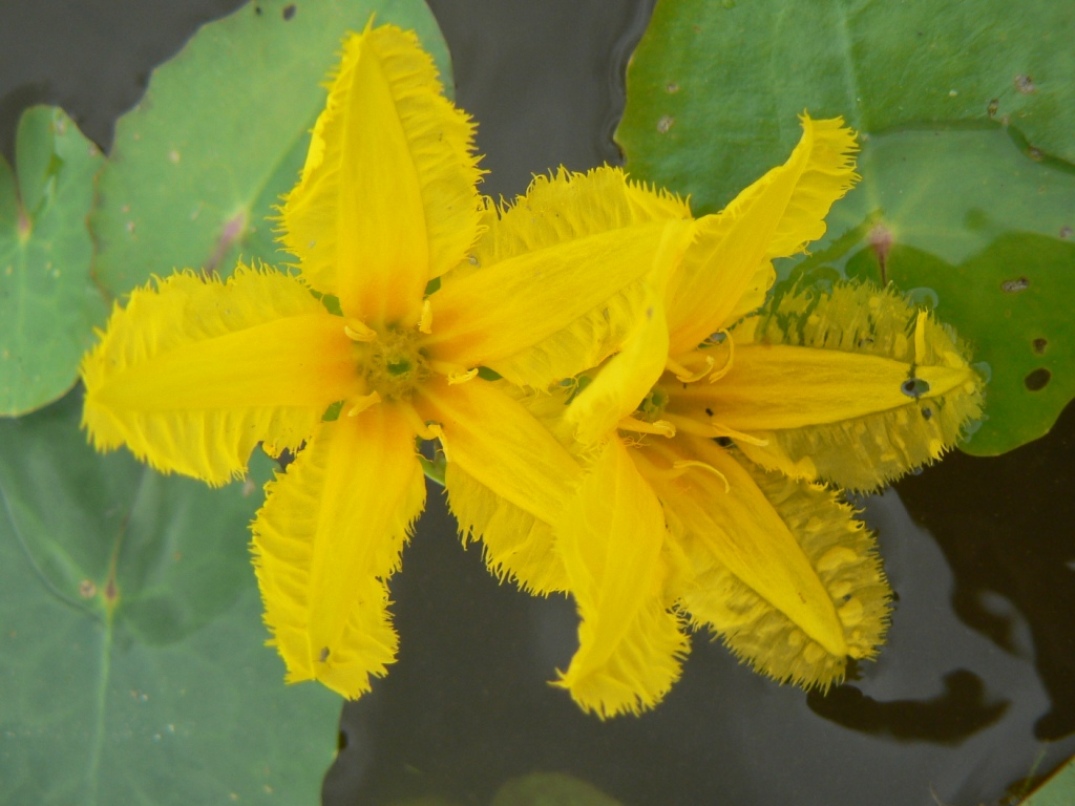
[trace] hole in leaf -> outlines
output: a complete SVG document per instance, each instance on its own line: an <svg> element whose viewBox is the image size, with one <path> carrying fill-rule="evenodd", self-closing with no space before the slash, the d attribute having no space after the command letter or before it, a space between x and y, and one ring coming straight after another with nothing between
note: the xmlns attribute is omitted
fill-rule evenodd
<svg viewBox="0 0 1075 806"><path fill-rule="evenodd" d="M1026 388L1030 391L1039 391L1046 387L1051 379L1051 374L1050 370L1043 368L1038 368L1029 373L1024 380Z"/></svg>

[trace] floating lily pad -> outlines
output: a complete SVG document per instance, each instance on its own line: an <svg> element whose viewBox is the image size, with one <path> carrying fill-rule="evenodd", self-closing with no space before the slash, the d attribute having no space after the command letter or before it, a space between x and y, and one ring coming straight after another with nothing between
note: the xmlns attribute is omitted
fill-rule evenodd
<svg viewBox="0 0 1075 806"><path fill-rule="evenodd" d="M1075 287L1070 282L1075 224L1075 82L1071 81L1070 49L1061 39L1069 10L1042 0L1014 13L1010 4L989 0L974 4L810 2L806 0L710 3L690 0L660 4L629 69L627 113L617 135L632 175L691 195L696 213L716 210L769 168L784 161L800 134L796 116L806 108L814 118L841 115L862 133L861 185L833 209L828 234L805 265L815 270L825 264L852 275L882 277L905 289L931 288L940 315L973 344L977 359L989 364L992 380L987 390L987 420L962 449L980 455L998 454L1045 434L1075 393L1075 356L1069 312L1075 305Z"/></svg>
<svg viewBox="0 0 1075 806"><path fill-rule="evenodd" d="M0 579L0 689L0 802L34 804L135 804L314 803L335 748L339 699L319 686L284 687L283 666L273 650L265 646L260 603L247 547L247 525L261 499L260 486L250 481L215 490L188 479L161 476L122 453L98 456L84 443L78 424L81 396L76 392L60 403L21 419L0 421Z"/></svg>
<svg viewBox="0 0 1075 806"><path fill-rule="evenodd" d="M60 109L38 106L23 113L17 132L14 171L0 156L0 415L20 415L61 397L76 382L78 361L92 341L92 324L102 321L108 307L90 275L92 242L86 222L93 196L93 177L104 158Z"/></svg>
<svg viewBox="0 0 1075 806"><path fill-rule="evenodd" d="M378 23L391 23L416 30L426 48L434 54L443 75L451 76L446 48L427 6L417 0L323 0L301 3L284 0L259 0L245 5L227 18L205 25L176 57L153 72L144 100L118 121L110 163L100 177L98 206L91 222L100 248L94 267L99 283L117 296L157 275L188 266L228 274L238 257L281 265L294 259L276 249L271 221L281 197L297 180L309 141L309 132L325 100L324 79L338 59L341 40L347 31L362 31L374 11Z"/></svg>
<svg viewBox="0 0 1075 806"><path fill-rule="evenodd" d="M1069 806L1075 802L1075 759L1071 759L1058 770L1037 789L1024 800L1020 801L1020 806Z"/></svg>

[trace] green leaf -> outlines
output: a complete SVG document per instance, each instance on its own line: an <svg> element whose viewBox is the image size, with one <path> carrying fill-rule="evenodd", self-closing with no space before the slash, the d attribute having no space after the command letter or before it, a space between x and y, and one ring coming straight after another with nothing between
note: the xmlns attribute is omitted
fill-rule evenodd
<svg viewBox="0 0 1075 806"><path fill-rule="evenodd" d="M0 156L0 415L20 415L61 397L76 382L78 361L93 340L92 326L103 321L108 308L90 273L92 242L86 222L93 196L93 178L103 157L60 109L37 106L22 113L17 132L15 172Z"/></svg>
<svg viewBox="0 0 1075 806"><path fill-rule="evenodd" d="M563 773L533 773L507 781L494 796L491 806L621 806L620 802L585 781Z"/></svg>
<svg viewBox="0 0 1075 806"><path fill-rule="evenodd" d="M963 449L982 456L1004 452L1046 433L1075 392L1075 358L1069 312L1075 305L1075 287L1069 281L1075 223L1075 96L1070 49L1062 39L1070 11L1062 4L1036 0L1018 10L999 0L945 4L917 0L901 3L795 0L708 3L686 0L660 4L629 69L627 110L618 134L632 175L690 195L696 212L712 212L789 154L800 133L796 116L807 108L813 117L842 116L862 133L861 186L834 207L827 238L812 247L811 270L823 265L880 279L883 258L886 278L903 288L926 287L935 292L939 316L957 329L991 370L985 422Z"/></svg>
<svg viewBox="0 0 1075 806"><path fill-rule="evenodd" d="M265 642L260 603L247 548L247 525L261 499L259 486L249 481L214 490L191 480L158 475L122 453L99 456L86 445L77 428L82 395L73 394L56 405L20 419L0 422L0 688L0 803L105 804L314 803L335 747L339 700L319 686L285 687L282 664ZM268 461L261 463L260 475L268 477Z"/></svg>
<svg viewBox="0 0 1075 806"><path fill-rule="evenodd" d="M374 11L377 23L391 23L416 30L426 48L432 52L444 76L451 76L446 48L430 12L420 0L325 0L297 5L283 0L264 0L246 5L227 18L206 25L174 59L154 71L146 95L138 106L119 120L110 162L100 179L98 205L91 222L100 250L94 265L98 280L115 296L173 269L188 267L229 273L238 257L281 265L293 259L276 248L271 220L281 196L295 184L305 156L309 132L325 100L324 80L336 61L345 31L362 31Z"/></svg>
<svg viewBox="0 0 1075 806"><path fill-rule="evenodd" d="M1024 158L1003 130L905 131L869 138L860 157L863 186L833 208L830 231L842 235L821 241L800 267L835 266L850 276L867 277L879 283L884 278L934 304L941 319L952 324L972 343L976 359L988 363L993 377L987 389L987 420L961 448L975 455L995 455L1045 435L1075 391L1075 322L1070 315L1075 299L1069 273L1075 264L1075 239L1059 237L1067 219L1075 219L1075 175Z"/></svg>
<svg viewBox="0 0 1075 806"><path fill-rule="evenodd" d="M1075 802L1075 759L1070 759L1057 771L1052 774L1049 779L1026 798L1020 802L1020 806L1069 806Z"/></svg>

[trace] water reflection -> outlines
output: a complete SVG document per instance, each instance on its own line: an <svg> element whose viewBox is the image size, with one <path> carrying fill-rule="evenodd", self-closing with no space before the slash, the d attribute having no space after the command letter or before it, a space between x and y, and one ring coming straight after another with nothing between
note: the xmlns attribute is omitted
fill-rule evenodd
<svg viewBox="0 0 1075 806"><path fill-rule="evenodd" d="M945 674L943 679L944 693L928 700L899 700L883 702L866 695L855 685L843 685L824 695L814 692L808 694L807 705L820 716L855 731L904 740L915 740L955 744L998 721L1008 708L1008 701L986 701L985 683L975 674L962 668Z"/></svg>
<svg viewBox="0 0 1075 806"><path fill-rule="evenodd" d="M887 567L899 596L889 643L877 663L862 665L859 678L823 697L769 683L737 664L719 644L697 640L681 681L661 707L646 716L603 723L579 713L562 692L543 685L556 665L563 669L574 647L575 617L566 601L529 599L490 580L476 551L461 552L442 507L432 507L404 561L408 569L394 589L403 645L399 664L370 697L345 708L343 729L351 738L326 784L334 803L386 803L405 796L437 794L483 805L506 779L536 770L566 772L593 783L626 804L770 803L898 805L989 802L1036 768L1045 771L1075 750L1072 737L1046 748L1034 739L1034 726L1052 705L1035 665L1035 627L1013 608L1007 614L1006 647L964 622L950 604L958 586L935 539L912 521L896 491L866 500L865 518L879 530ZM919 478L927 485L932 469ZM963 529L964 542L975 535Z"/></svg>
<svg viewBox="0 0 1075 806"><path fill-rule="evenodd" d="M1070 525L1075 517L1075 465L1070 461L1075 443L1075 407L1069 406L1048 436L1003 456L987 459L954 454L919 478L906 478L899 487L916 521L930 529L957 574L952 606L961 619L1006 653L1020 653L1022 624L1028 624L1035 650L1035 664L1050 698L1049 708L1034 725L1034 735L1041 740L1058 739L1075 732L1075 635L1071 615L1075 610L1075 574L1070 564L1075 554Z"/></svg>

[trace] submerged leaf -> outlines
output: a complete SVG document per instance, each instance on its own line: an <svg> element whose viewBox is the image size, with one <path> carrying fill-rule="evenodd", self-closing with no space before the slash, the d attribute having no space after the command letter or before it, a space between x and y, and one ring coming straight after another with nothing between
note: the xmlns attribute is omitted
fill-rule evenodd
<svg viewBox="0 0 1075 806"><path fill-rule="evenodd" d="M258 462L252 479L214 491L190 479L161 476L124 454L98 455L86 444L78 429L80 395L74 394L53 406L20 419L0 419L0 571L0 671L4 692L0 700L0 802L14 804L159 804L163 806L240 802L249 804L316 803L323 775L336 749L339 699L319 687L287 688L280 686L281 663L264 644L257 590L249 565L245 530L261 498L258 485L269 473L268 462Z"/></svg>

